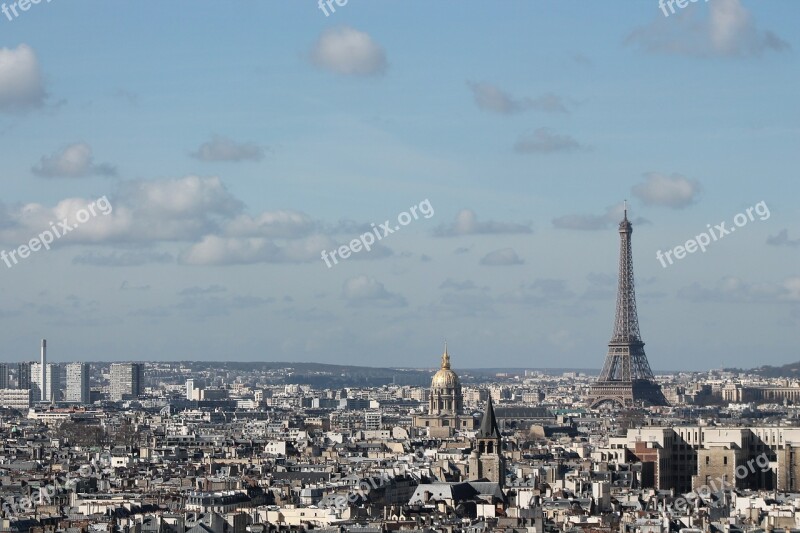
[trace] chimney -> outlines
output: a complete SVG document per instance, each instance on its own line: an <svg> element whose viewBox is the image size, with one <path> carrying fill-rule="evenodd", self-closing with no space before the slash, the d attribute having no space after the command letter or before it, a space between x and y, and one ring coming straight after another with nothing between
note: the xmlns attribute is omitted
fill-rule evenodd
<svg viewBox="0 0 800 533"><path fill-rule="evenodd" d="M41 371L41 395L40 400L43 402L47 401L46 392L47 387L46 386L47 371L46 356L46 339L42 339L41 346L41 359L40 363Z"/></svg>

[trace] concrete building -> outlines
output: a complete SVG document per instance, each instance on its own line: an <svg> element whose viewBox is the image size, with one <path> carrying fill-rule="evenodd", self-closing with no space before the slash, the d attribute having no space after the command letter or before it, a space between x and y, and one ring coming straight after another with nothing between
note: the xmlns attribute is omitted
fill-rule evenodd
<svg viewBox="0 0 800 533"><path fill-rule="evenodd" d="M129 399L135 399L142 395L143 389L143 369L144 365L141 363L112 363L110 371L110 399L113 401L119 401Z"/></svg>
<svg viewBox="0 0 800 533"><path fill-rule="evenodd" d="M31 362L21 362L17 364L17 374L16 379L17 389L26 390L31 390Z"/></svg>
<svg viewBox="0 0 800 533"><path fill-rule="evenodd" d="M64 401L75 403L90 403L90 397L89 365L86 363L76 363L67 364L65 369L66 379L65 396Z"/></svg>
<svg viewBox="0 0 800 533"><path fill-rule="evenodd" d="M7 389L9 384L8 367L6 363L0 363L0 389Z"/></svg>
<svg viewBox="0 0 800 533"><path fill-rule="evenodd" d="M0 391L0 407L22 410L27 410L30 406L30 391L28 390L1 388Z"/></svg>
<svg viewBox="0 0 800 533"><path fill-rule="evenodd" d="M365 413L365 430L369 431L374 430L380 430L382 426L382 416L380 411L369 411Z"/></svg>
<svg viewBox="0 0 800 533"><path fill-rule="evenodd" d="M31 386L32 394L35 400L46 403L64 401L64 395L66 384L66 369L63 365L57 364L46 364L43 373L41 363L31 363L31 371L33 378L33 382ZM44 385L41 383L44 378Z"/></svg>

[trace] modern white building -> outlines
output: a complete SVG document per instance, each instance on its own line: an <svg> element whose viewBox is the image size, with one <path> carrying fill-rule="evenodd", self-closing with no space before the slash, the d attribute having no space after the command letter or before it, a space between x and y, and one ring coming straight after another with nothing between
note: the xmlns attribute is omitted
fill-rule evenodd
<svg viewBox="0 0 800 533"><path fill-rule="evenodd" d="M28 390L1 388L0 391L0 407L24 410L30 409L30 391Z"/></svg>
<svg viewBox="0 0 800 533"><path fill-rule="evenodd" d="M75 403L90 403L90 397L89 363L70 363L66 365L66 384L64 401Z"/></svg>
<svg viewBox="0 0 800 533"><path fill-rule="evenodd" d="M31 363L31 370L32 377L31 390L35 401L48 402L56 402L64 400L64 391L66 384L66 369L63 365L57 364L45 364L46 372L42 374L42 367L41 363ZM42 379L46 380L42 385Z"/></svg>

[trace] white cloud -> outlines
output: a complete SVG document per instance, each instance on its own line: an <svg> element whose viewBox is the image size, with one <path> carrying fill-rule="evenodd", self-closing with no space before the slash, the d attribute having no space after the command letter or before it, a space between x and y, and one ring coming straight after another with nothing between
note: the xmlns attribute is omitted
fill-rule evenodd
<svg viewBox="0 0 800 533"><path fill-rule="evenodd" d="M160 241L195 241L205 235L220 231L220 226L238 214L242 208L241 202L230 195L218 177L203 178L189 176L184 178L163 180L127 182L120 184L120 191L108 201L114 210L103 216L97 208L98 215L83 223L77 223L77 213L96 200L81 198L66 198L52 208L34 203L11 207L2 205L3 223L0 227L0 242L16 244L26 241L64 219L77 227L56 244L79 243L152 243Z"/></svg>
<svg viewBox="0 0 800 533"><path fill-rule="evenodd" d="M311 217L303 213L289 210L267 211L255 216L243 214L230 221L225 228L226 235L245 237L269 237L274 238L278 237L289 238L304 236L314 230L315 224Z"/></svg>
<svg viewBox="0 0 800 533"><path fill-rule="evenodd" d="M743 6L740 0L714 0L709 2L707 15L696 5L692 5L666 17L661 14L649 25L635 29L627 38L627 42L650 52L705 57L738 57L757 56L769 51L781 51L790 49L790 45L771 31L763 31L758 28L751 13Z"/></svg>
<svg viewBox="0 0 800 533"><path fill-rule="evenodd" d="M321 260L321 250L334 248L334 244L328 237L321 235L314 235L301 239L280 243L264 238L231 238L214 235L207 235L200 242L193 245L181 254L180 261L185 264L198 265L224 265L270 263L304 263Z"/></svg>
<svg viewBox="0 0 800 533"><path fill-rule="evenodd" d="M46 96L43 79L35 52L28 45L20 44L16 49L0 48L0 112L20 112L41 107Z"/></svg>
<svg viewBox="0 0 800 533"><path fill-rule="evenodd" d="M641 200L644 204L668 207L678 209L684 208L696 202L701 189L700 183L678 174L673 174L669 176L659 173L647 173L645 182L632 187L632 194Z"/></svg>
<svg viewBox="0 0 800 533"><path fill-rule="evenodd" d="M342 290L343 298L348 301L349 305L357 307L366 306L391 307L403 307L407 305L405 298L398 294L392 293L387 290L382 283L371 277L365 275L362 275L348 279L344 282Z"/></svg>
<svg viewBox="0 0 800 533"><path fill-rule="evenodd" d="M277 258L279 251L277 246L269 240L261 238L226 238L214 235L208 235L181 255L180 259L183 264L200 265L252 264L256 263L271 262Z"/></svg>
<svg viewBox="0 0 800 533"><path fill-rule="evenodd" d="M51 155L42 157L39 164L31 168L32 172L41 177L57 177L78 178L96 175L109 177L116 175L116 169L110 164L94 164L91 145L84 142L71 144Z"/></svg>
<svg viewBox="0 0 800 533"><path fill-rule="evenodd" d="M517 153L532 154L546 154L562 152L572 152L585 149L585 147L572 137L568 135L560 135L548 128L538 128L531 135L520 138L515 145L514 148Z"/></svg>
<svg viewBox="0 0 800 533"><path fill-rule="evenodd" d="M311 55L311 59L314 64L320 67L339 74L350 75L380 75L384 73L387 67L387 60L385 52L368 34L349 27L325 30L320 36L313 48Z"/></svg>
<svg viewBox="0 0 800 533"><path fill-rule="evenodd" d="M153 212L176 217L191 217L212 214L227 216L232 216L239 213L243 207L243 203L231 195L218 177L209 177L187 176L182 178L161 180L131 182L126 186L127 194L131 201L143 211L148 212Z"/></svg>
<svg viewBox="0 0 800 533"><path fill-rule="evenodd" d="M194 152L189 155L195 158L203 161L212 162L217 161L236 162L250 160L257 161L262 159L265 151L263 147L252 143L247 143L237 142L226 137L215 135L212 140L204 143Z"/></svg>
<svg viewBox="0 0 800 533"><path fill-rule="evenodd" d="M495 266L506 266L523 264L525 262L518 255L516 251L511 248L505 248L490 252L483 257L480 261L480 265Z"/></svg>
<svg viewBox="0 0 800 533"><path fill-rule="evenodd" d="M467 235L492 234L507 234L532 233L531 225L490 221L478 221L477 214L473 211L469 209L463 209L457 213L454 222L448 225L441 225L434 230L434 236L447 237Z"/></svg>

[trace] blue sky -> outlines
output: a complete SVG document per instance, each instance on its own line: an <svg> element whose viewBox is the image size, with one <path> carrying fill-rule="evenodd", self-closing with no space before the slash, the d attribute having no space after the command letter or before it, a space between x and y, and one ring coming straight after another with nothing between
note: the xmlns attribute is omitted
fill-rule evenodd
<svg viewBox="0 0 800 533"><path fill-rule="evenodd" d="M651 365L656 370L780 364L800 359L796 346L800 315L798 142L800 133L795 2L719 0L691 3L665 18L656 0L618 3L540 2L471 3L349 0L326 17L314 2L116 2L51 0L0 20L0 149L4 192L0 206L0 250L11 251L93 202L105 196L113 206L10 268L0 261L0 314L6 329L3 357L10 361L35 358L40 338L47 337L53 360L203 359L312 361L347 364L436 366L444 337L448 339L455 367L601 367L612 330L621 200L629 199L641 327ZM327 268L320 252L334 249L427 199L434 211L381 240L381 246ZM707 248L663 268L655 256L761 202L770 210Z"/></svg>

